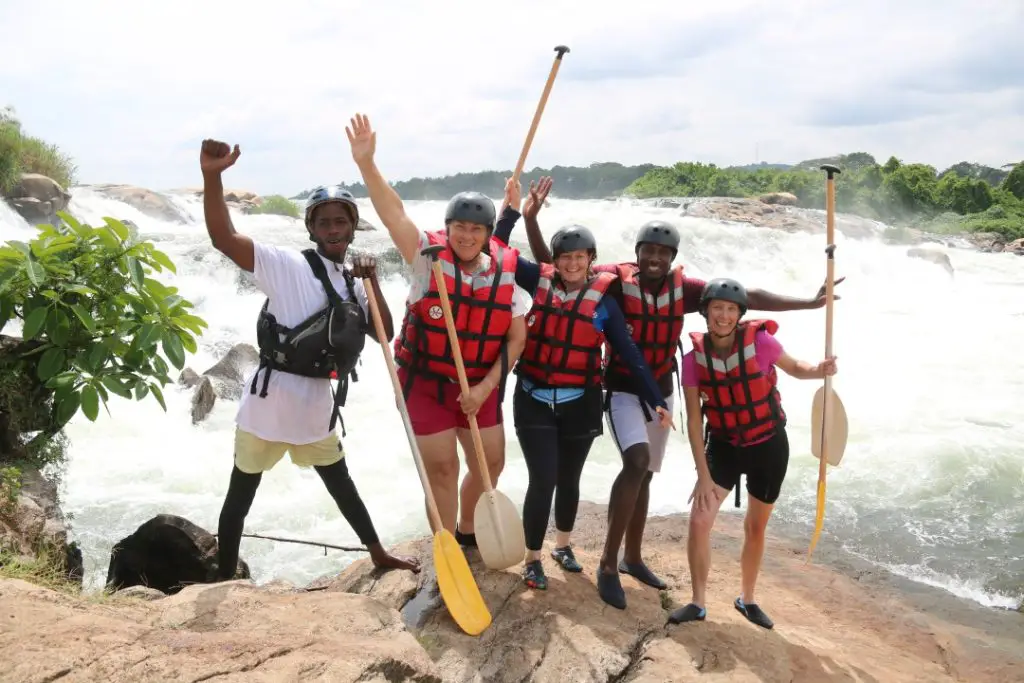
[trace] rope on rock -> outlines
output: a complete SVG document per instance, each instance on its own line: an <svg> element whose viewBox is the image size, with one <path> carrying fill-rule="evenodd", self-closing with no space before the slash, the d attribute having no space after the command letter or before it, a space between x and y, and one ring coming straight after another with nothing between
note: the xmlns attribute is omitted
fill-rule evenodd
<svg viewBox="0 0 1024 683"><path fill-rule="evenodd" d="M315 546L319 546L324 548L324 555L326 556L328 548L344 551L353 552L368 552L367 548L363 547L351 547L335 545L317 541L312 541L271 536L247 533L242 533L242 537L254 538L289 543L301 544Z"/></svg>

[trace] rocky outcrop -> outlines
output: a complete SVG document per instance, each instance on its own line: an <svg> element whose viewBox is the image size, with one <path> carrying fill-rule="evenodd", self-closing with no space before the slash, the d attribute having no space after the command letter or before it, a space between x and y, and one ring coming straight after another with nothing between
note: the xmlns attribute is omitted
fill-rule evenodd
<svg viewBox="0 0 1024 683"><path fill-rule="evenodd" d="M798 202L798 197L792 193L784 192L774 192L765 194L758 197L759 201L767 204L776 205L780 205L795 206Z"/></svg>
<svg viewBox="0 0 1024 683"><path fill-rule="evenodd" d="M144 188L121 184L102 184L83 186L100 194L127 204L146 215L163 221L180 224L185 224L191 222L191 217L174 204L172 200L163 194Z"/></svg>
<svg viewBox="0 0 1024 683"><path fill-rule="evenodd" d="M42 556L67 579L80 584L83 577L83 557L76 543L68 543L69 528L65 517L58 505L58 488L35 468L21 467L20 482L13 500L0 498L0 548L29 561Z"/></svg>
<svg viewBox="0 0 1024 683"><path fill-rule="evenodd" d="M505 682L708 681L821 683L857 681L993 683L1020 679L1024 625L1017 613L976 607L931 587L919 588L940 603L930 606L912 593L901 593L869 571L850 569L844 575L822 563L827 548L819 548L813 564L805 565L806 547L771 538L758 585L759 601L777 622L774 631L765 631L749 623L731 607L740 585L738 554L743 522L730 514L719 519L714 538L707 621L680 625L667 625L668 612L689 601L684 515L650 518L645 539L647 562L669 583L661 593L623 576L629 606L623 611L608 607L597 598L593 569L603 546L606 508L582 504L573 544L585 569L580 575L561 571L544 555L549 578L548 591L531 591L523 586L516 567L503 571L487 570L475 551L466 551L475 580L492 616L492 625L478 637L468 636L454 624L437 593L429 538L401 545L396 551L420 556L424 572L379 571L365 558L303 589L277 581L258 588L245 581L190 585L165 598L144 590L137 598L120 591L100 602L77 599L16 581L0 580L0 663L8 681L74 680L135 681L261 680Z"/></svg>
<svg viewBox="0 0 1024 683"><path fill-rule="evenodd" d="M970 241L976 245L980 251L987 253L1015 253L1013 254L1024 256L1024 238L1014 240L1010 240L998 233L974 233L969 236Z"/></svg>
<svg viewBox="0 0 1024 683"><path fill-rule="evenodd" d="M242 213L249 213L255 208L259 206L263 203L263 198L255 192L241 189L232 189L224 188L224 197L229 209L234 209ZM196 198L202 198L206 191L201 187L189 187L187 188L178 188L170 191L171 193L191 195Z"/></svg>
<svg viewBox="0 0 1024 683"><path fill-rule="evenodd" d="M742 222L761 227L772 228L790 232L824 233L825 227L825 212L788 206L781 203L770 204L759 199L701 198L683 205L681 215L731 222ZM881 224L858 216L837 213L835 226L838 233L850 238L865 239L877 236Z"/></svg>
<svg viewBox="0 0 1024 683"><path fill-rule="evenodd" d="M192 423L196 425L208 416L218 398L237 400L241 397L244 382L259 362L259 351L250 344L241 343L233 346L223 358L200 375L190 368L185 368L179 376L178 382L187 388L195 388L192 399Z"/></svg>
<svg viewBox="0 0 1024 683"><path fill-rule="evenodd" d="M56 224L58 220L57 212L66 210L71 195L56 181L44 175L32 173L21 174L21 179L8 194L7 201L30 225L43 224Z"/></svg>
<svg viewBox="0 0 1024 683"><path fill-rule="evenodd" d="M951 276L954 275L954 269L948 255L944 252L933 249L918 247L913 247L907 250L907 255L911 257L929 261L943 267Z"/></svg>
<svg viewBox="0 0 1024 683"><path fill-rule="evenodd" d="M217 540L213 535L184 518L174 515L161 514L145 522L132 534L115 544L111 553L106 583L108 590L114 591L134 586L141 586L169 594L177 593L188 585L213 582L217 575ZM236 578L250 578L249 566L240 559L235 574Z"/></svg>

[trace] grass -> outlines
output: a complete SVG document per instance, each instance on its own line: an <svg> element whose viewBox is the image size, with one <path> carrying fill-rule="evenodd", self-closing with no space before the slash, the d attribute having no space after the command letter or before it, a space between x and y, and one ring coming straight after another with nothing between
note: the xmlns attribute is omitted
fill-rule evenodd
<svg viewBox="0 0 1024 683"><path fill-rule="evenodd" d="M0 550L0 578L11 579L18 579L56 591L71 595L81 595L81 586L76 582L68 579L65 567L64 553L54 550L44 549L36 557L22 556L7 550Z"/></svg>
<svg viewBox="0 0 1024 683"><path fill-rule="evenodd" d="M0 109L0 194L7 195L17 183L22 173L37 173L50 177L66 189L75 183L77 168L72 158L57 146L39 138L26 134L19 120L15 117L13 109Z"/></svg>
<svg viewBox="0 0 1024 683"><path fill-rule="evenodd" d="M261 204L251 210L251 214L260 214L281 215L296 218L300 217L299 209L292 201L281 195L271 195L264 198Z"/></svg>

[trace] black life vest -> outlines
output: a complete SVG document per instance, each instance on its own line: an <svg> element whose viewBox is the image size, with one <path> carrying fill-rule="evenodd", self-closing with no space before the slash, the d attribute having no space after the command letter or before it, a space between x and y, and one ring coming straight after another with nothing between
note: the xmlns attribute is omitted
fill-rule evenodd
<svg viewBox="0 0 1024 683"><path fill-rule="evenodd" d="M268 312L269 297L264 303L257 320L257 341L260 353L260 363L251 383L250 393L255 395L259 371L266 369L259 397L266 397L270 373L275 370L307 377L328 379L335 374L338 379L338 391L333 391L334 405L330 419L330 430L333 431L347 396L349 375L358 382L355 366L364 347L368 324L366 316L355 295L355 281L349 270L343 270L343 277L348 289L348 300L342 299L331 282L323 262L314 249L307 249L302 252L314 274L325 290L329 304L294 327L288 328L278 323L274 315ZM343 437L346 433L342 419Z"/></svg>

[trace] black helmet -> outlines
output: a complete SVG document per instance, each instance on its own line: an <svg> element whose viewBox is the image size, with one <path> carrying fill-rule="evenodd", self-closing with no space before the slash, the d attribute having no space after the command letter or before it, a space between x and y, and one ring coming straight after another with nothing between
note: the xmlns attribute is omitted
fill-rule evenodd
<svg viewBox="0 0 1024 683"><path fill-rule="evenodd" d="M495 226L496 212L493 201L485 195L479 192L461 192L452 197L447 206L445 216L445 224L451 221L461 221L483 225L487 227L489 231L493 231Z"/></svg>
<svg viewBox="0 0 1024 683"><path fill-rule="evenodd" d="M594 235L587 227L579 225L570 225L560 229L552 236L550 245L552 258L556 258L563 253L579 250L587 250L591 252L592 256L596 255L596 241Z"/></svg>
<svg viewBox="0 0 1024 683"><path fill-rule="evenodd" d="M738 281L728 278L717 278L707 282L703 290L699 301L698 310L701 315L706 318L708 306L711 300L717 299L732 302L739 306L741 316L746 313L748 305L747 291Z"/></svg>
<svg viewBox="0 0 1024 683"><path fill-rule="evenodd" d="M640 229L637 235L635 246L637 250L642 243L649 243L663 245L671 248L674 252L678 252L680 237L678 230L668 222L660 220L653 220L644 224Z"/></svg>
<svg viewBox="0 0 1024 683"><path fill-rule="evenodd" d="M315 208L320 205L332 202L338 202L347 207L351 214L354 223L358 225L359 217L358 206L352 194L341 186L322 186L315 189L308 197L305 209L305 221L307 228L311 227L312 215Z"/></svg>

